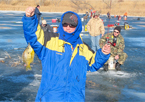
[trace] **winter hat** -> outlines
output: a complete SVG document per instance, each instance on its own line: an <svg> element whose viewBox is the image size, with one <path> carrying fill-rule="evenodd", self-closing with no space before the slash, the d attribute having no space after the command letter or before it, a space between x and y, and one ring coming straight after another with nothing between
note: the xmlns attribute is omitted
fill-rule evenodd
<svg viewBox="0 0 145 102"><path fill-rule="evenodd" d="M47 24L46 20L42 20L42 24Z"/></svg>
<svg viewBox="0 0 145 102"><path fill-rule="evenodd" d="M99 16L101 14L97 11L95 11L94 14L95 15Z"/></svg>
<svg viewBox="0 0 145 102"><path fill-rule="evenodd" d="M119 30L117 31L121 32L121 27L120 26L116 26L114 29L115 30Z"/></svg>
<svg viewBox="0 0 145 102"><path fill-rule="evenodd" d="M40 7L38 4L37 7Z"/></svg>
<svg viewBox="0 0 145 102"><path fill-rule="evenodd" d="M71 24L75 26L77 26L78 22L78 19L76 15L72 13L66 13L63 18L62 24L67 23Z"/></svg>

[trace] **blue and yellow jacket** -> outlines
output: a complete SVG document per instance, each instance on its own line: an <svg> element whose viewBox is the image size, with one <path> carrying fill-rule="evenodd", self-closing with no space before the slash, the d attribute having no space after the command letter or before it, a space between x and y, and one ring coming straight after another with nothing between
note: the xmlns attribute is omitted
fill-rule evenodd
<svg viewBox="0 0 145 102"><path fill-rule="evenodd" d="M26 41L30 44L41 61L42 65L42 77L40 86L35 101L50 102L57 102L55 101L64 102L71 102L77 101L81 102L85 101L85 89L86 75L87 71L97 71L108 59L110 55L106 55L101 52L101 49L98 50L97 53L93 52L88 45L83 42L80 36L80 34L82 30L82 26L81 21L79 15L73 12L78 18L78 24L75 31L71 34L64 31L62 25L62 20L65 13L62 15L60 24L58 29L58 33L52 33L46 34L46 32L44 33L39 24L36 15L29 17L24 16L22 20L23 22L23 26L24 34ZM72 11L67 11L70 12Z"/></svg>

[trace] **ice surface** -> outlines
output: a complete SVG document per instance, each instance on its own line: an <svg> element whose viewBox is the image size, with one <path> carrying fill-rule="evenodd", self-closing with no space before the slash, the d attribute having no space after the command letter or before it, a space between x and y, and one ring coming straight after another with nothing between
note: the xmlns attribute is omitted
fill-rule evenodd
<svg viewBox="0 0 145 102"><path fill-rule="evenodd" d="M145 62L145 39L144 41L145 35L145 27L139 25L144 25L145 19L143 16L140 20L137 20L138 17L128 17L127 21L121 20L118 22L117 18L113 18L109 21L105 15L101 15L105 26L109 24L114 24L116 21L122 25L126 22L131 26L135 28L127 30L122 29L121 33L124 38L126 47L125 46L125 51L128 55L128 57L124 64L121 67L122 71L111 71L105 72L102 68L96 72L87 72L86 89L86 99L85 97L86 102L107 101L113 102L120 101L144 101L145 91L144 85L145 65L144 60ZM26 101L34 101L41 81L41 77L42 69L41 63L36 55L35 56L34 61L31 65L33 71L26 71L23 65L22 60L22 54L27 46L23 33L22 21L21 20L24 14L24 12L0 11L1 15L0 16L0 61L5 61L0 63L0 101L6 101L4 102L15 101L21 102ZM51 19L60 18L62 13L49 13L45 12L42 16L51 25L59 25L59 23L52 23ZM91 47L91 43L90 36L87 32L82 32L82 37L84 41ZM111 32L113 28L106 28L106 33ZM82 22L83 25L86 25L87 22ZM82 17L82 14L79 15Z"/></svg>

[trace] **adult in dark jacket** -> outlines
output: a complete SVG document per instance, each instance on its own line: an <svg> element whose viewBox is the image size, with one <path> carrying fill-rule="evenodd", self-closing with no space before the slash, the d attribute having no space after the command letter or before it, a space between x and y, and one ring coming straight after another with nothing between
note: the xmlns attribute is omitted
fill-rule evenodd
<svg viewBox="0 0 145 102"><path fill-rule="evenodd" d="M40 6L38 4L35 8L35 15L37 16L38 22L39 24L40 20L40 16L43 14L41 12L40 14L39 8L40 10Z"/></svg>
<svg viewBox="0 0 145 102"><path fill-rule="evenodd" d="M48 24L47 24L46 20L42 20L42 24L40 25L44 32L53 32L53 28Z"/></svg>
<svg viewBox="0 0 145 102"><path fill-rule="evenodd" d="M34 9L33 7L30 7L26 9L26 15L24 15L23 20L22 18L23 24L24 35L28 44L29 42L30 44L41 61L42 65L42 74L41 83L35 101L50 102L76 102L76 101L80 102L84 102L85 100L85 89L86 75L87 71L95 71L100 70L98 69L104 65L104 64L108 59L110 55L110 45L107 45L107 44L100 49L96 52L92 51L88 45L84 43L80 35L80 34L82 30L82 24L79 15L71 11L66 12L62 15L60 24L58 29L58 33L50 33L50 37L46 40L44 40L44 33L38 23L36 15L33 15ZM45 46L44 42L46 42Z"/></svg>

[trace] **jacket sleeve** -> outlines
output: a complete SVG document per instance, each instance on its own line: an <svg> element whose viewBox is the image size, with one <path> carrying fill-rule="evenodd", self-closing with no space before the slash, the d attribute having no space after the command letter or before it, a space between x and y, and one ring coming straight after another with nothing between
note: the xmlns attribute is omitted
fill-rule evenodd
<svg viewBox="0 0 145 102"><path fill-rule="evenodd" d="M87 24L87 29L89 33L91 29L91 18Z"/></svg>
<svg viewBox="0 0 145 102"><path fill-rule="evenodd" d="M102 35L103 33L104 35L105 31L104 25L102 20L101 19L101 24L100 29Z"/></svg>
<svg viewBox="0 0 145 102"><path fill-rule="evenodd" d="M89 71L93 72L99 70L109 58L110 56L110 54L106 55L100 50L102 49L100 49L94 54L94 58L93 56L92 58L89 65L88 66L87 72L88 71Z"/></svg>
<svg viewBox="0 0 145 102"><path fill-rule="evenodd" d="M48 30L50 30L50 32L53 32L53 28L48 24L47 25Z"/></svg>
<svg viewBox="0 0 145 102"><path fill-rule="evenodd" d="M104 37L103 35L99 41L100 48L101 48L106 44L106 40L107 34L104 35Z"/></svg>
<svg viewBox="0 0 145 102"><path fill-rule="evenodd" d="M26 40L27 43L30 43L31 47L32 47L39 58L41 60L43 59L45 52L46 48L43 46L44 42L44 33L39 24L38 23L37 16L35 15L31 17L26 17L26 15L24 15L22 19L23 24L24 36Z"/></svg>
<svg viewBox="0 0 145 102"><path fill-rule="evenodd" d="M124 38L121 38L121 39L118 49L117 54L120 55L122 54L125 46L124 42Z"/></svg>

